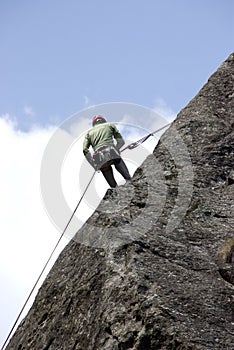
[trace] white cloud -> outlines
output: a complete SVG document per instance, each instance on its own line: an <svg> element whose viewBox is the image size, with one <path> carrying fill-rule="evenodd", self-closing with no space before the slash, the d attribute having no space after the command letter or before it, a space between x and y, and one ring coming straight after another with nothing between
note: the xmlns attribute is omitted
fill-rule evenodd
<svg viewBox="0 0 234 350"><path fill-rule="evenodd" d="M158 97L155 102L154 111L160 115L162 117L168 120L168 122L172 122L176 117L176 112L170 107L167 104L162 97Z"/></svg>
<svg viewBox="0 0 234 350"><path fill-rule="evenodd" d="M70 125L68 130L69 134L70 134L75 138L80 138L81 135L89 129L91 128L91 120L88 118L80 117L80 118Z"/></svg>
<svg viewBox="0 0 234 350"><path fill-rule="evenodd" d="M84 97L83 95L84 107L85 108L92 106L91 105L91 101L89 97L85 95Z"/></svg>
<svg viewBox="0 0 234 350"><path fill-rule="evenodd" d="M1 197L0 206L1 217L0 224L0 263L1 297L0 301L1 319L0 342L3 342L10 327L14 322L17 315L39 274L59 236L59 234L46 215L41 199L40 190L40 163L46 145L54 129L53 127L46 129L35 129L27 133L18 130L16 122L11 119L9 115L5 115L0 118L0 145L1 153L0 172L1 176L0 187L0 193Z"/></svg>
<svg viewBox="0 0 234 350"><path fill-rule="evenodd" d="M27 105L25 105L23 109L24 114L29 117L33 117L35 114L35 113L32 107Z"/></svg>

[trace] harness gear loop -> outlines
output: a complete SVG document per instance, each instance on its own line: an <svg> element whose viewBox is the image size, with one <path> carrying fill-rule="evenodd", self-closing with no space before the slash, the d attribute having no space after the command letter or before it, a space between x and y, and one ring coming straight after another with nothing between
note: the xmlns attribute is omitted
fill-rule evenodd
<svg viewBox="0 0 234 350"><path fill-rule="evenodd" d="M117 147L111 146L105 146L100 148L93 153L93 158L95 165L97 169L101 169L103 166L104 165L109 165L107 166L114 164L114 160L116 159L120 159L121 158L119 153L116 148Z"/></svg>

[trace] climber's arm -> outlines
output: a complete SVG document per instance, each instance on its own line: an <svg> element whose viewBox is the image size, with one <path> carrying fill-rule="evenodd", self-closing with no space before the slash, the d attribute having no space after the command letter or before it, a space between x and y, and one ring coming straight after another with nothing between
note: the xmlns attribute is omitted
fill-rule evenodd
<svg viewBox="0 0 234 350"><path fill-rule="evenodd" d="M113 125L113 135L117 143L116 146L116 147L119 151L120 149L125 143L125 142L122 136L119 131L115 125Z"/></svg>
<svg viewBox="0 0 234 350"><path fill-rule="evenodd" d="M87 160L91 165L91 166L95 168L95 164L94 163L93 158L89 150L89 148L91 145L90 136L89 138L89 133L87 133L84 140L83 145L83 153Z"/></svg>

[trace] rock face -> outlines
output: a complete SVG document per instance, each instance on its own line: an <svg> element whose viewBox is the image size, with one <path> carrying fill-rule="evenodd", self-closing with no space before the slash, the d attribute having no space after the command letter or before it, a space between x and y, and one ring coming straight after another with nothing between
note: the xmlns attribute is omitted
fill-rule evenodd
<svg viewBox="0 0 234 350"><path fill-rule="evenodd" d="M211 77L195 98L182 110L173 124L163 135L153 154L149 156L136 172L132 181L118 188L115 196L102 201L97 210L61 254L42 286L30 311L19 327L8 345L7 350L143 350L169 349L176 350L234 349L234 177L233 173L234 147L234 54L232 54Z"/></svg>

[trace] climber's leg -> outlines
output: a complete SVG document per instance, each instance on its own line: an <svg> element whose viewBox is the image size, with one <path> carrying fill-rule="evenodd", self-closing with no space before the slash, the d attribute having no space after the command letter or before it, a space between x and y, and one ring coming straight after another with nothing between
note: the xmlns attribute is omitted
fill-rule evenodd
<svg viewBox="0 0 234 350"><path fill-rule="evenodd" d="M110 164L109 166L105 167L103 167L100 169L103 175L108 183L110 187L115 188L117 185L116 181L115 181L113 173L113 170Z"/></svg>

